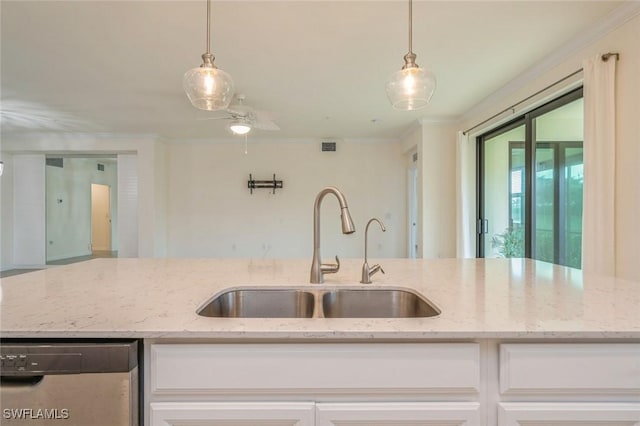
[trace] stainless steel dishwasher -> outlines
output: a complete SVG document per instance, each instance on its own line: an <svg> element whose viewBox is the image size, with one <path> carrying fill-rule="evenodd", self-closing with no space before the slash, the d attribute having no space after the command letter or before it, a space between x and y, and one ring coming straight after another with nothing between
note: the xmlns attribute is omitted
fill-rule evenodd
<svg viewBox="0 0 640 426"><path fill-rule="evenodd" d="M138 373L138 341L114 342L64 343L56 342L45 343L41 342L26 343L1 341L0 350L1 370L0 399L1 414L0 425L34 425L103 426L138 425L139 384Z"/></svg>

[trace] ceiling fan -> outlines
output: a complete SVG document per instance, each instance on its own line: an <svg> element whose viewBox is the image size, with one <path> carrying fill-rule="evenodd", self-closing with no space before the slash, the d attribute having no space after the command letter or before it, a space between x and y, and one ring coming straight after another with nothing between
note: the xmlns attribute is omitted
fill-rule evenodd
<svg viewBox="0 0 640 426"><path fill-rule="evenodd" d="M257 110L245 104L245 95L241 94L236 94L230 105L222 111L222 115L217 115L201 119L210 120L222 119L230 121L226 127L235 135L244 135L249 133L252 129L256 129L274 131L280 130L279 126L273 121L273 114L269 112Z"/></svg>

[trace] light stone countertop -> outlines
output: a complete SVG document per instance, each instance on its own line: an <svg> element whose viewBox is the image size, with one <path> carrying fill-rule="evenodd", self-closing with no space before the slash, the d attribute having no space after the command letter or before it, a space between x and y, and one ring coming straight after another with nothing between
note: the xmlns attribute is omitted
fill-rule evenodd
<svg viewBox="0 0 640 426"><path fill-rule="evenodd" d="M146 338L150 339L277 340L304 339L325 340L421 340L490 338L513 339L525 338L592 339L640 339L640 283L605 277L583 275L581 271L536 261L520 259L443 259L431 260L385 259L371 260L370 264L381 263L387 275L375 274L373 286L409 287L420 292L443 311L439 316L430 318L386 319L257 319L213 318L197 316L196 309L213 295L229 287L246 286L317 286L308 283L310 259L96 259L90 261L18 275L0 280L0 336L4 338ZM343 260L340 273L325 276L325 285L359 285L361 259Z"/></svg>

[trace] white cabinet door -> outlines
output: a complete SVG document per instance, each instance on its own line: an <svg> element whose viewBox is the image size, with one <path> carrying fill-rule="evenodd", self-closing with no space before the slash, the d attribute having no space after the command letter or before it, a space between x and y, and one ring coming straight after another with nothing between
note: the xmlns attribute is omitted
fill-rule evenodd
<svg viewBox="0 0 640 426"><path fill-rule="evenodd" d="M568 394L576 395L581 394L593 395L594 393L607 394L614 393L619 394L640 395L640 344L609 343L585 344L548 343L544 344L500 344L500 390L502 394L512 395L521 394L550 396Z"/></svg>
<svg viewBox="0 0 640 426"><path fill-rule="evenodd" d="M640 426L640 404L636 403L499 403L499 426L574 426L578 425L601 426Z"/></svg>
<svg viewBox="0 0 640 426"><path fill-rule="evenodd" d="M316 426L325 426L368 425L385 426L411 425L430 426L480 426L480 404L471 402L449 403L390 403L316 403L317 411Z"/></svg>
<svg viewBox="0 0 640 426"><path fill-rule="evenodd" d="M150 412L150 426L314 426L315 420L315 404L311 402L280 403L276 402L263 403L259 402L219 402L215 403L209 402L174 402L170 403L151 403Z"/></svg>
<svg viewBox="0 0 640 426"><path fill-rule="evenodd" d="M480 349L477 343L382 344L343 343L283 344L250 343L246 344L155 344L150 349L150 390L152 395L216 395L245 394L278 395L288 394L297 395L308 394L310 400L319 392L325 394L372 394L388 393L423 394L447 392L465 394L478 394L480 387Z"/></svg>

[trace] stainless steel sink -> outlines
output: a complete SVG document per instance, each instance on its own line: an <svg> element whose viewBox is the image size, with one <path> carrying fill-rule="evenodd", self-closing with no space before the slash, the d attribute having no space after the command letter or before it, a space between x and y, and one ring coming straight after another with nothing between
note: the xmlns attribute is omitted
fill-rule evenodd
<svg viewBox="0 0 640 426"><path fill-rule="evenodd" d="M314 306L314 294L300 289L234 289L221 293L206 303L196 312L200 315L211 317L267 318L313 318Z"/></svg>
<svg viewBox="0 0 640 426"><path fill-rule="evenodd" d="M326 318L396 318L429 317L440 315L440 310L415 292L401 289L371 289L342 289L326 292L322 298L323 313Z"/></svg>
<svg viewBox="0 0 640 426"><path fill-rule="evenodd" d="M284 288L252 287L230 289L218 294L203 304L197 311L198 315L210 317L264 318L414 318L438 316L441 311L419 293L409 289L382 287L313 287L307 288Z"/></svg>

